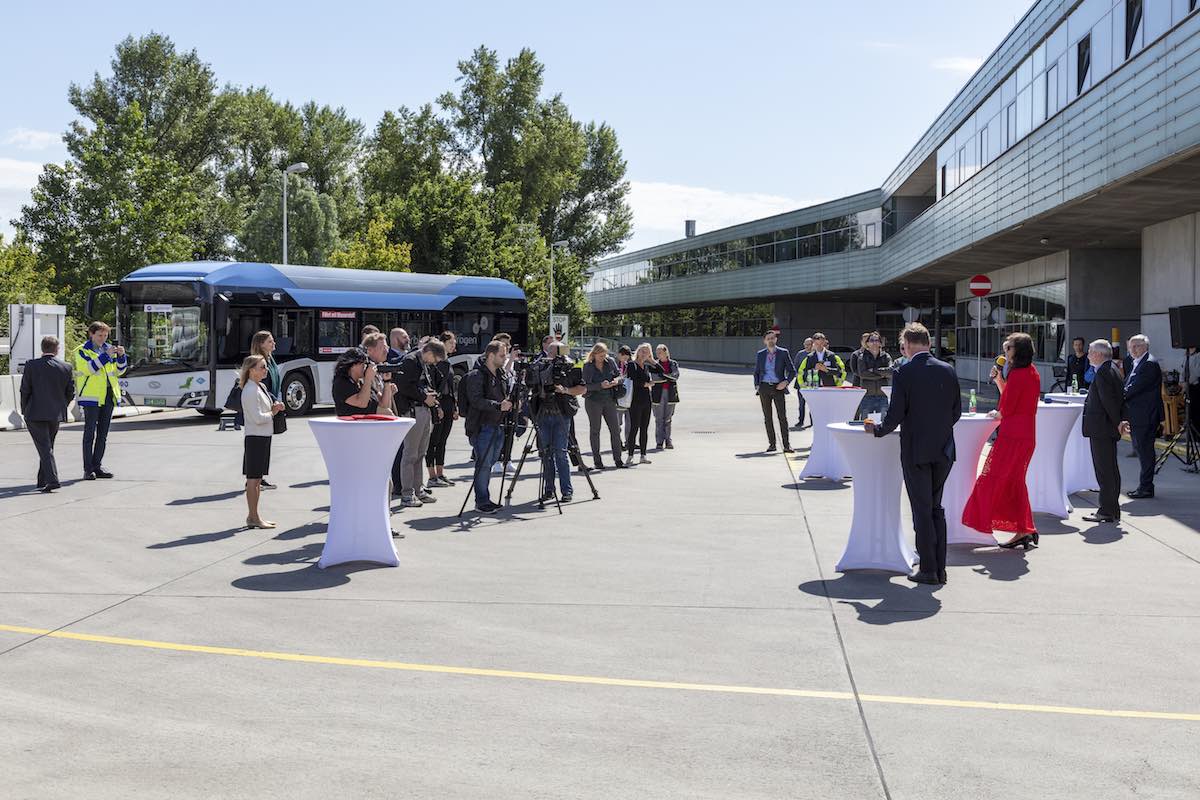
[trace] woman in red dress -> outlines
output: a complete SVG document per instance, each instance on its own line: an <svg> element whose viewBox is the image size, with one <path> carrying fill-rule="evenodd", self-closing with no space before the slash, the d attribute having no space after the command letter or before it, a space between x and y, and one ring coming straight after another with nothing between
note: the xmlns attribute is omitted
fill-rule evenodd
<svg viewBox="0 0 1200 800"><path fill-rule="evenodd" d="M1026 483L1026 473L1035 450L1036 438L1035 418L1040 394L1040 375L1032 363L1034 351L1029 334L1014 333L1005 340L1004 347L1007 362L1011 365L1007 380L995 366L990 376L1001 392L997 416L1000 420L997 437L963 512L962 523L981 532L1005 531L1016 535L999 546L1010 549L1020 546L1027 550L1038 545L1038 535L1034 523Z"/></svg>

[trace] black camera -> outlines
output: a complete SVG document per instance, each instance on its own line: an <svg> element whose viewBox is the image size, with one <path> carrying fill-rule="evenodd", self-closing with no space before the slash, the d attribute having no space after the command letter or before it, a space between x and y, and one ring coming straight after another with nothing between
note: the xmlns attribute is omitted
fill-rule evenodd
<svg viewBox="0 0 1200 800"><path fill-rule="evenodd" d="M375 364L376 372L380 377L393 375L401 370L401 363L397 362L384 362Z"/></svg>

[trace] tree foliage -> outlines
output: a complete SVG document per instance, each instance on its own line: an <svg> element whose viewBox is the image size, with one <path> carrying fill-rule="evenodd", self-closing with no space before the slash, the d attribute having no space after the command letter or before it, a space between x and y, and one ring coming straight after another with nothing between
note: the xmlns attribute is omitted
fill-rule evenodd
<svg viewBox="0 0 1200 800"><path fill-rule="evenodd" d="M373 269L397 272L410 272L412 245L407 242L396 244L389 241L394 222L382 213L377 213L368 223L367 230L355 236L344 249L339 249L331 254L329 260L330 266L341 268L362 269Z"/></svg>
<svg viewBox="0 0 1200 800"><path fill-rule="evenodd" d="M314 188L294 173L288 177L288 262L294 264L327 265L329 256L339 248L338 215L336 203L329 195L316 192ZM282 240L283 222L282 199L282 171L262 181L257 201L244 226L240 240L240 255L244 260L272 263L282 263Z"/></svg>

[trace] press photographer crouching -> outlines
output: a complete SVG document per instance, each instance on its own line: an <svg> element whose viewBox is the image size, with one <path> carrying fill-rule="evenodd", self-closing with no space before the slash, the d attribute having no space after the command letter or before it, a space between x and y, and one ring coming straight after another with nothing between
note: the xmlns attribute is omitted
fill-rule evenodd
<svg viewBox="0 0 1200 800"><path fill-rule="evenodd" d="M486 347L482 358L464 379L464 393L467 398L466 432L473 445L475 469L473 481L476 511L488 514L494 513L502 507L491 501L489 485L492 468L501 455L505 434L502 424L503 418L514 406L508 397L509 387L504 368L508 349L502 341L492 341Z"/></svg>
<svg viewBox="0 0 1200 800"><path fill-rule="evenodd" d="M554 481L557 473L562 502L570 502L573 498L568 449L572 419L579 406L575 398L586 393L586 388L579 370L574 368L568 357L569 346L561 342L544 343L544 355L526 368L526 382L531 388L531 406L534 414L543 468L543 484L540 503L554 500Z"/></svg>

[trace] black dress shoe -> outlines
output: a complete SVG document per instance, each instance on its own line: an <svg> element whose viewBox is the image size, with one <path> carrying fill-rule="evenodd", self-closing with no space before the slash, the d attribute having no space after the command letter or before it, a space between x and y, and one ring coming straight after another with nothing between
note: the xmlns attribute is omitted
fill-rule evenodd
<svg viewBox="0 0 1200 800"><path fill-rule="evenodd" d="M94 472L86 472L84 475L84 480L95 480L97 476Z"/></svg>
<svg viewBox="0 0 1200 800"><path fill-rule="evenodd" d="M771 453L776 452L777 449L775 444L770 444L766 450L765 452Z"/></svg>
<svg viewBox="0 0 1200 800"><path fill-rule="evenodd" d="M933 585L940 585L941 582L937 576L921 572L916 572L907 576L907 580L914 583Z"/></svg>
<svg viewBox="0 0 1200 800"><path fill-rule="evenodd" d="M938 578L939 582L943 585L947 583L947 574L945 570L939 570L938 574Z"/></svg>
<svg viewBox="0 0 1200 800"><path fill-rule="evenodd" d="M614 465L618 468L628 468L629 466L628 461L616 461Z"/></svg>
<svg viewBox="0 0 1200 800"><path fill-rule="evenodd" d="M265 478L260 479L260 487L265 490L266 489L276 489L277 486L268 482Z"/></svg>
<svg viewBox="0 0 1200 800"><path fill-rule="evenodd" d="M50 493L60 488L60 484L56 483L48 484L41 486L39 490L42 493Z"/></svg>
<svg viewBox="0 0 1200 800"><path fill-rule="evenodd" d="M1154 492L1138 489L1127 493L1127 496L1132 499L1148 499L1154 497Z"/></svg>
<svg viewBox="0 0 1200 800"><path fill-rule="evenodd" d="M1096 513L1086 515L1082 518L1085 521L1097 523L1111 523L1116 521L1116 518Z"/></svg>
<svg viewBox="0 0 1200 800"><path fill-rule="evenodd" d="M594 461L594 470L600 471L605 469L605 464L600 460L598 459Z"/></svg>
<svg viewBox="0 0 1200 800"><path fill-rule="evenodd" d="M109 479L113 478L113 474L107 471L102 468L97 468L94 472L96 478L105 479Z"/></svg>
<svg viewBox="0 0 1200 800"><path fill-rule="evenodd" d="M793 453L795 452L793 448L789 445L784 445L783 450L784 453Z"/></svg>

